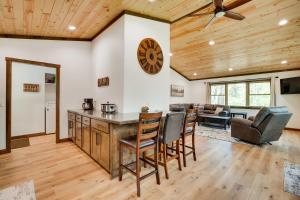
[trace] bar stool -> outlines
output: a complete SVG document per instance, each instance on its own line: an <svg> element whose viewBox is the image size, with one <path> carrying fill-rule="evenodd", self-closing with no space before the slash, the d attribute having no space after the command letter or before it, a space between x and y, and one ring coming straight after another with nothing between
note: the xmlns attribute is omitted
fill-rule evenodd
<svg viewBox="0 0 300 200"><path fill-rule="evenodd" d="M177 113L171 113L167 114L165 121L163 130L162 134L160 138L160 146L162 149L160 148L160 152L163 156L163 160L160 159L159 162L160 165L164 166L166 180L167 179L169 178L168 173L167 162L176 159L178 160L178 167L181 172L180 148L179 147L180 143L180 139L183 128L185 116L185 112L179 112ZM173 149L173 142L176 142L176 149ZM172 154L168 152L168 150L172 150ZM168 144L172 144L171 148L170 146L169 148ZM175 154L173 154L173 150L175 150Z"/></svg>
<svg viewBox="0 0 300 200"><path fill-rule="evenodd" d="M184 123L183 131L181 135L182 142L182 146L183 162L185 168L186 166L186 156L193 154L194 161L196 161L195 142L195 126L197 117L196 112L194 109L188 109L186 112ZM190 146L186 145L186 137L188 136L192 136L192 146ZM186 148L192 149L191 150L190 152L186 152Z"/></svg>
<svg viewBox="0 0 300 200"><path fill-rule="evenodd" d="M137 196L140 197L140 181L150 176L151 175L156 174L156 178L157 184L160 184L160 180L158 166L158 148L159 132L162 114L162 112L157 113L140 113L139 117L139 121L137 135L133 137L128 138L119 140L119 181L122 181L123 169L127 170L131 173L136 176ZM127 148L131 151L135 151L136 155L136 161L128 164L123 164L123 148ZM154 168L153 171L141 177L140 176L140 168L141 170L140 159ZM143 153L149 150L154 150L154 164L145 159L139 157ZM135 163L135 171L129 168Z"/></svg>
<svg viewBox="0 0 300 200"><path fill-rule="evenodd" d="M183 128L185 113L183 112L178 112L176 113L171 113L167 114L165 120L162 132L160 133L159 148L159 154L158 152L159 159L158 164L164 167L166 180L167 179L169 178L168 173L167 162L176 159L178 160L178 167L181 172L180 147L179 149L181 135ZM154 160L152 157L143 155L145 158L153 162ZM176 142L176 148L174 148L173 143ZM169 149L173 153L168 152ZM174 150L177 153L173 154ZM171 143L171 147L169 146Z"/></svg>

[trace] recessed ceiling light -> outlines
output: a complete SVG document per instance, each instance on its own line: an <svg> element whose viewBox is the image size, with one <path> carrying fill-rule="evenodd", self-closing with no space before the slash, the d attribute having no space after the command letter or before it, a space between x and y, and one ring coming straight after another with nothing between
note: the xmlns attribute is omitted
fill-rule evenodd
<svg viewBox="0 0 300 200"><path fill-rule="evenodd" d="M193 73L193 76L197 76L197 73Z"/></svg>
<svg viewBox="0 0 300 200"><path fill-rule="evenodd" d="M75 30L77 28L75 26L71 25L70 24L68 28L70 29L68 30Z"/></svg>
<svg viewBox="0 0 300 200"><path fill-rule="evenodd" d="M212 45L210 46L215 45L215 41L211 40L210 42L209 40L209 45Z"/></svg>
<svg viewBox="0 0 300 200"><path fill-rule="evenodd" d="M279 26L283 26L287 24L288 22L288 20L287 19L283 19L281 20L280 20L278 24Z"/></svg>
<svg viewBox="0 0 300 200"><path fill-rule="evenodd" d="M282 62L281 60L281 64L287 64L289 62L287 60L283 60Z"/></svg>
<svg viewBox="0 0 300 200"><path fill-rule="evenodd" d="M169 56L173 56L173 52L172 54L170 51Z"/></svg>
<svg viewBox="0 0 300 200"><path fill-rule="evenodd" d="M150 3L157 1L155 0L148 0L150 2L152 2Z"/></svg>
<svg viewBox="0 0 300 200"><path fill-rule="evenodd" d="M227 70L232 71L233 71L233 68L230 68Z"/></svg>

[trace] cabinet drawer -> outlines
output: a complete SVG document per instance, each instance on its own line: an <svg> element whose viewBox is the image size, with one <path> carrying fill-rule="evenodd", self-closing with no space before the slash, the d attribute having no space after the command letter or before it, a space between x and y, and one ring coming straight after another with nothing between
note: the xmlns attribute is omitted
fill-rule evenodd
<svg viewBox="0 0 300 200"><path fill-rule="evenodd" d="M68 112L68 119L71 120L75 120L75 113Z"/></svg>
<svg viewBox="0 0 300 200"><path fill-rule="evenodd" d="M82 117L82 123L88 125L90 125L90 118L86 117Z"/></svg>
<svg viewBox="0 0 300 200"><path fill-rule="evenodd" d="M76 121L81 122L82 116L77 114L76 115Z"/></svg>
<svg viewBox="0 0 300 200"><path fill-rule="evenodd" d="M109 133L109 124L106 122L96 120L92 119L91 121L91 125L93 129L94 128L101 131L108 133Z"/></svg>

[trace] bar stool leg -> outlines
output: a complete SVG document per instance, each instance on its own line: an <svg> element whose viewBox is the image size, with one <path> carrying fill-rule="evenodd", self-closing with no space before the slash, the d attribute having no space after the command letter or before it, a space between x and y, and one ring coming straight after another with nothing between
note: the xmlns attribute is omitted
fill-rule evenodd
<svg viewBox="0 0 300 200"><path fill-rule="evenodd" d="M155 162L156 176L156 180L158 185L160 185L160 178L159 174L158 159L158 148L161 148L159 147L158 147L158 143L157 143L154 150L154 156Z"/></svg>
<svg viewBox="0 0 300 200"><path fill-rule="evenodd" d="M146 160L146 151L144 151L143 154L143 159ZM142 162L144 163L144 168L148 167L147 166L147 163L146 162Z"/></svg>
<svg viewBox="0 0 300 200"><path fill-rule="evenodd" d="M185 144L185 135L182 135L182 146L183 150L182 148L183 152L182 150L183 154L183 164L185 168L186 166L186 159Z"/></svg>
<svg viewBox="0 0 300 200"><path fill-rule="evenodd" d="M122 164L123 166L123 156L122 145L119 141L119 181L122 181L123 169Z"/></svg>
<svg viewBox="0 0 300 200"><path fill-rule="evenodd" d="M178 165L180 172L182 170L181 165L180 150L179 140L177 140L176 143L176 153L178 156L177 160L178 158Z"/></svg>
<svg viewBox="0 0 300 200"><path fill-rule="evenodd" d="M195 146L195 133L193 133L192 138L192 143L193 153L194 161L196 161L196 157Z"/></svg>
<svg viewBox="0 0 300 200"><path fill-rule="evenodd" d="M136 151L136 178L137 192L137 196L140 197L140 157L139 153L140 153L138 149Z"/></svg>
<svg viewBox="0 0 300 200"><path fill-rule="evenodd" d="M164 161L164 166L166 179L170 178L169 177L168 175L167 162L167 144L163 144L163 161L164 159L163 163Z"/></svg>

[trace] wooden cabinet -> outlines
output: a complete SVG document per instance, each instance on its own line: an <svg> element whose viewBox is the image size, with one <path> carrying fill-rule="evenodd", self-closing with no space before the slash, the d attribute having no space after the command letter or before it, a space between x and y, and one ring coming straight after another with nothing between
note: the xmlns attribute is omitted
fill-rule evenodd
<svg viewBox="0 0 300 200"><path fill-rule="evenodd" d="M86 123L82 123L82 148L86 153L90 155L91 151L91 130L90 121L89 119L87 123L87 120Z"/></svg>
<svg viewBox="0 0 300 200"><path fill-rule="evenodd" d="M94 128L92 128L91 134L92 132L91 154L92 158L93 158L107 170L109 171L109 133L106 133L102 131L100 131Z"/></svg>
<svg viewBox="0 0 300 200"><path fill-rule="evenodd" d="M93 119L77 114L68 112L69 126L69 137L74 137L73 142L89 155L96 161L104 168L108 171L110 171L110 143L109 124L106 122Z"/></svg>

